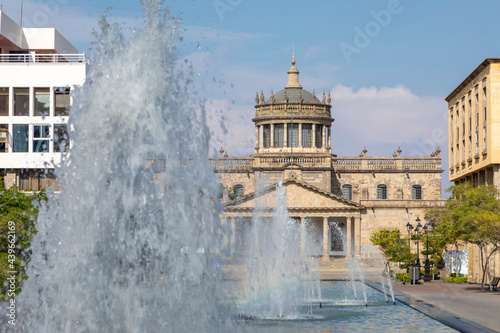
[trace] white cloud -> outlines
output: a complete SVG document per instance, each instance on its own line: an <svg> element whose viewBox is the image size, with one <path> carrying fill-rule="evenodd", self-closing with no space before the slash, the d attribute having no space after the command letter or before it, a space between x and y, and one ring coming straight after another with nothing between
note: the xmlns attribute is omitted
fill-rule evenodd
<svg viewBox="0 0 500 333"><path fill-rule="evenodd" d="M447 133L446 103L442 97L418 96L403 86L377 88L373 87L364 87L354 91L352 87L338 85L332 89L332 117L336 119L332 128L333 132L333 146L340 152L344 154L350 151L350 155L358 153L364 146L371 147L376 154L391 155L392 151L381 152L381 148L406 146L410 149L407 153L413 155L427 155L439 146L443 149L446 145Z"/></svg>

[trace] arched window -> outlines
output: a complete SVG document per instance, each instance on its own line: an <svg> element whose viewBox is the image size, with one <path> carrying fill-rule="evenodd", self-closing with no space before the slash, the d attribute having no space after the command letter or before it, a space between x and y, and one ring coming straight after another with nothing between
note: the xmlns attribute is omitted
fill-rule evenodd
<svg viewBox="0 0 500 333"><path fill-rule="evenodd" d="M348 184L342 186L342 195L345 199L350 200L352 200L352 186Z"/></svg>
<svg viewBox="0 0 500 333"><path fill-rule="evenodd" d="M234 193L236 196L237 197L242 197L244 192L244 188L243 185L235 185L233 188Z"/></svg>
<svg viewBox="0 0 500 333"><path fill-rule="evenodd" d="M387 199L387 186L382 184L377 186L377 199L382 200Z"/></svg>
<svg viewBox="0 0 500 333"><path fill-rule="evenodd" d="M417 200L421 200L422 198L422 189L420 185L413 185L412 190L412 199Z"/></svg>

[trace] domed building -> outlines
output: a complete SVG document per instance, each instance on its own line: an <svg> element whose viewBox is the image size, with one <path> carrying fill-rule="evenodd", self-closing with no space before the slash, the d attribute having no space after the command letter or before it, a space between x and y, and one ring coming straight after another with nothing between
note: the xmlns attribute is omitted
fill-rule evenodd
<svg viewBox="0 0 500 333"><path fill-rule="evenodd" d="M259 209L259 214L272 216L274 208L277 185L281 179L286 189L286 202L290 217L301 224L300 246L303 256L318 256L325 265L342 262L345 258L362 256L362 246L370 244L370 237L373 231L383 228L398 228L406 235L406 224L423 217L423 209L443 204L441 197L441 160L439 148L429 157L402 157L400 148L390 157L368 157L366 148L357 157L339 157L332 153L330 144L333 121L331 96L323 91L318 98L314 89L310 93L299 84L299 72L293 55L292 65L288 71L288 81L284 88L275 93L271 90L267 99L262 91L256 95L255 116L253 120L256 131L255 153L248 157L228 157L221 148L221 157L210 160L222 185L229 192L224 197L224 217L231 226L232 230L228 256L244 254L248 250L246 241L255 209ZM264 210L256 201L268 203Z"/></svg>

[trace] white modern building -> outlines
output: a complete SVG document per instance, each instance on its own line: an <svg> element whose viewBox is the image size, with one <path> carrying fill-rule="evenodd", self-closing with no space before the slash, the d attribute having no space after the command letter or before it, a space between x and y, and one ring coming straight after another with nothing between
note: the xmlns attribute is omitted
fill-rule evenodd
<svg viewBox="0 0 500 333"><path fill-rule="evenodd" d="M22 28L0 10L0 177L3 177L7 188L15 184L21 189L27 191L37 191L51 184L57 185L52 171L68 150L71 144L68 138L68 122L72 91L75 86L84 84L86 75L87 59L54 28Z"/></svg>

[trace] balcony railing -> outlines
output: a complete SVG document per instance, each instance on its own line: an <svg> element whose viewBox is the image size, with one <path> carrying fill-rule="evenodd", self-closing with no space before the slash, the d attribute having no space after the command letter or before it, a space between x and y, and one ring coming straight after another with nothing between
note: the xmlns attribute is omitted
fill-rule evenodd
<svg viewBox="0 0 500 333"><path fill-rule="evenodd" d="M398 157L394 158L388 157L334 157L332 160L332 167L337 171L343 171L366 170L370 171L393 170L405 171L408 170L441 170L441 157Z"/></svg>
<svg viewBox="0 0 500 333"><path fill-rule="evenodd" d="M209 162L214 169L214 171L220 172L239 171L251 171L253 163L253 158L221 158L217 159L211 158L210 157Z"/></svg>
<svg viewBox="0 0 500 333"><path fill-rule="evenodd" d="M412 171L441 171L441 157L338 157L331 157L331 165L335 171L397 171L401 172ZM241 172L251 171L254 164L254 158L210 158L209 161L216 172ZM290 164L292 160L290 156L276 156L272 157L260 157L255 159L255 167L260 168L264 168L268 167L275 168L280 168ZM293 163L297 163L304 167L328 167L330 162L330 158L322 156L315 157L309 156L298 156L293 158Z"/></svg>
<svg viewBox="0 0 500 333"><path fill-rule="evenodd" d="M85 63L89 64L89 59L83 54L0 54L0 63Z"/></svg>

